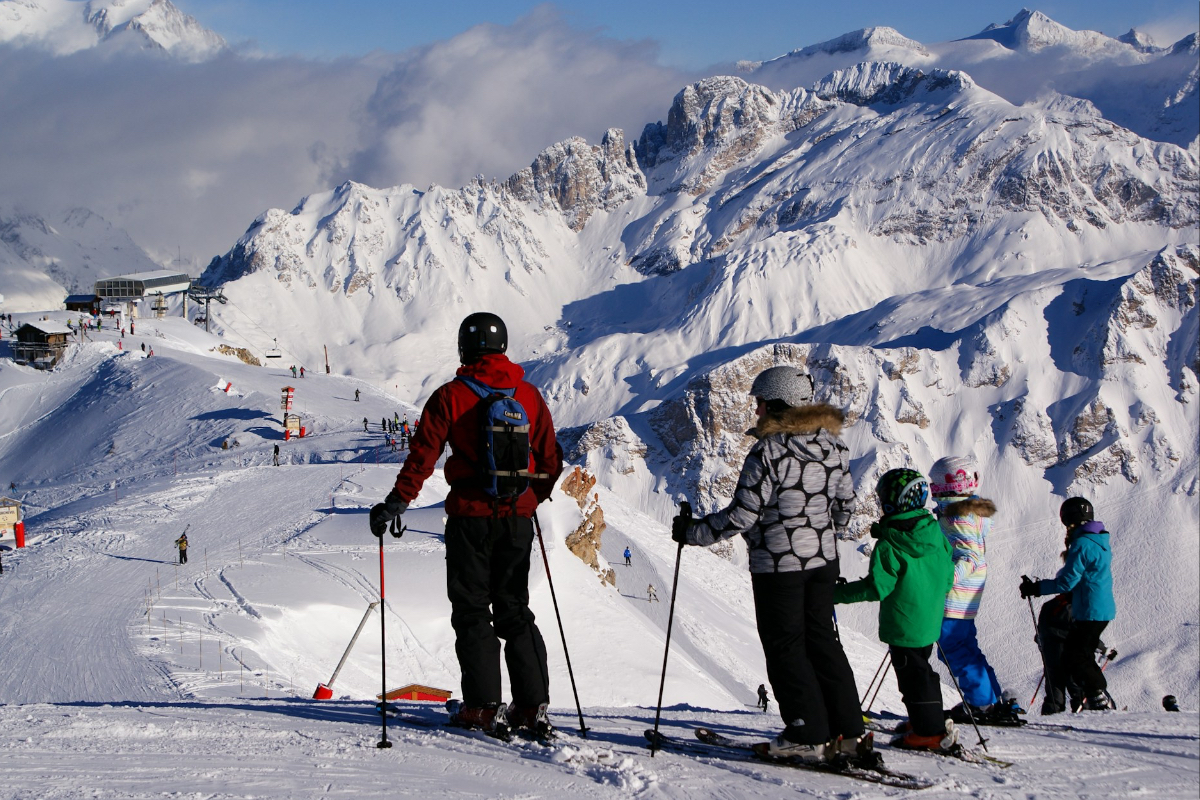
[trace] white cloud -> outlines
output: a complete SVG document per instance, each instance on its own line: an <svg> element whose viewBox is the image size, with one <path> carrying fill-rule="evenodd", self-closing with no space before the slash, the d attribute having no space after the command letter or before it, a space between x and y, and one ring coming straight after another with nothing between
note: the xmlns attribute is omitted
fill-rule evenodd
<svg viewBox="0 0 1200 800"><path fill-rule="evenodd" d="M154 256L164 261L175 258L179 246L198 268L229 248L256 216L268 207L292 208L301 197L348 179L382 187L402 183L460 186L476 174L502 178L527 165L542 148L575 134L596 142L607 127L624 127L632 140L646 123L665 117L672 96L691 78L659 65L657 48L649 42L621 42L592 31L572 30L553 10L541 8L510 26L480 25L445 41L400 54L331 61L250 57L232 52L204 63L184 64L155 53L78 53L60 58L29 48L0 47L0 152L5 153L5 168L0 171L0 201L45 210L85 205L125 229Z"/></svg>

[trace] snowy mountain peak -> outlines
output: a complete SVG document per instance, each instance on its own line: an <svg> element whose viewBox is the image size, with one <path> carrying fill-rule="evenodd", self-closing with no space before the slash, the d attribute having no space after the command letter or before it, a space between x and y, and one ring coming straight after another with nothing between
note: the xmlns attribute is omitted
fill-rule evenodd
<svg viewBox="0 0 1200 800"><path fill-rule="evenodd" d="M1052 47L1062 47L1084 54L1113 54L1124 49L1134 53L1140 52L1130 44L1094 31L1076 31L1058 23L1039 11L1025 9L1002 25L993 23L979 33L964 40L990 39L1010 50L1034 53Z"/></svg>
<svg viewBox="0 0 1200 800"><path fill-rule="evenodd" d="M1118 37L1117 40L1131 46L1138 51L1142 53L1160 53L1167 49L1159 46L1149 34L1140 31L1135 28L1131 28L1128 32Z"/></svg>
<svg viewBox="0 0 1200 800"><path fill-rule="evenodd" d="M1200 44L1197 43L1200 41L1200 34L1194 32L1180 40L1171 47L1170 51L1171 55L1178 55L1183 54L1195 56L1200 50Z"/></svg>
<svg viewBox="0 0 1200 800"><path fill-rule="evenodd" d="M164 51L189 60L203 60L226 48L226 42L220 35L202 26L197 20L181 11L168 0L90 0L82 3L77 0L0 0L0 41L41 47L63 55L103 45Z"/></svg>
<svg viewBox="0 0 1200 800"><path fill-rule="evenodd" d="M923 55L929 54L925 47L920 43L904 36L894 28L882 26L864 28L847 33L839 37L790 52L788 56L805 57L822 53L831 54L851 52L865 52L874 47L897 47L912 50Z"/></svg>

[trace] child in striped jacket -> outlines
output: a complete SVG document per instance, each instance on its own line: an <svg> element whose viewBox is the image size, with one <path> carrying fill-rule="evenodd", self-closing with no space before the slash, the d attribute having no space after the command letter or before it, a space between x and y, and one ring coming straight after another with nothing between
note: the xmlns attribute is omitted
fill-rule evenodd
<svg viewBox="0 0 1200 800"><path fill-rule="evenodd" d="M941 527L953 551L954 568L954 586L947 595L939 643L939 657L953 672L976 722L1001 723L1015 721L1015 705L1003 700L1003 693L993 670L979 647L975 620L981 601L987 576L986 538L996 511L995 503L977 496L980 484L979 466L973 457L943 457L932 466L930 479L931 491L937 505L936 513ZM956 722L968 723L967 710L960 705L950 711Z"/></svg>

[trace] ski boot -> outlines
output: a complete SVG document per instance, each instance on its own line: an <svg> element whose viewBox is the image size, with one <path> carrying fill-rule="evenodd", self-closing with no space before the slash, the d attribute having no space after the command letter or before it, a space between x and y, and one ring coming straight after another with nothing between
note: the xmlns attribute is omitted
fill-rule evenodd
<svg viewBox="0 0 1200 800"><path fill-rule="evenodd" d="M508 724L512 730L526 732L539 739L549 739L554 737L556 731L548 718L548 703L542 703L535 707L513 705L508 708L507 715Z"/></svg>
<svg viewBox="0 0 1200 800"><path fill-rule="evenodd" d="M455 727L480 730L497 738L508 739L510 732L507 716L507 705L503 703L489 703L482 706L466 706L457 700L449 700L446 707L450 715L449 724Z"/></svg>
<svg viewBox="0 0 1200 800"><path fill-rule="evenodd" d="M1107 692L1101 691L1084 701L1083 706L1083 710L1099 711L1116 709L1116 707Z"/></svg>
<svg viewBox="0 0 1200 800"><path fill-rule="evenodd" d="M786 737L793 731L793 727L789 726L775 738L763 743L756 744L753 749L755 753L762 757L778 759L791 759L811 763L820 763L830 760L831 756L836 755L837 751L835 746L827 742L812 744L797 743Z"/></svg>
<svg viewBox="0 0 1200 800"><path fill-rule="evenodd" d="M921 735L910 729L909 731L898 736L891 741L890 745L899 749L922 750L947 753L953 751L958 741L958 730L952 719L946 719L945 724L945 734Z"/></svg>
<svg viewBox="0 0 1200 800"><path fill-rule="evenodd" d="M847 759L853 765L868 769L877 768L883 765L883 758L874 748L874 733L869 731L858 737L839 737L835 744L830 760L834 757Z"/></svg>

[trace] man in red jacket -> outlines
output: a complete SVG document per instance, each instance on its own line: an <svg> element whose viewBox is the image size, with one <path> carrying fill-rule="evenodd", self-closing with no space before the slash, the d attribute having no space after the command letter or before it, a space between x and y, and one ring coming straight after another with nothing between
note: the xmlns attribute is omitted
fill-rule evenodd
<svg viewBox="0 0 1200 800"><path fill-rule="evenodd" d="M417 496L448 442L452 451L443 469L451 488L445 504L447 519L445 530L447 588L462 679L463 703L452 720L458 724L492 730L521 727L548 732L548 671L545 645L529 606L528 576L534 532L531 518L538 504L548 498L563 466L549 409L537 388L523 380L524 370L506 357L508 335L503 321L492 313L473 313L462 322L457 340L461 365L456 375L511 392L529 417L530 472L537 476L516 500L498 500L486 491L482 465L483 427L480 411L483 401L466 381L454 379L438 388L426 403L411 442L409 455L385 501L371 508L371 532L381 537L391 521L397 520ZM512 693L512 707L501 702L500 639L505 640L504 651Z"/></svg>

